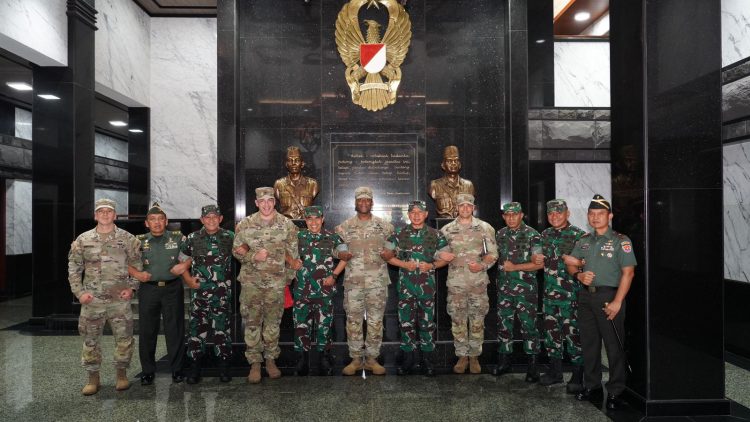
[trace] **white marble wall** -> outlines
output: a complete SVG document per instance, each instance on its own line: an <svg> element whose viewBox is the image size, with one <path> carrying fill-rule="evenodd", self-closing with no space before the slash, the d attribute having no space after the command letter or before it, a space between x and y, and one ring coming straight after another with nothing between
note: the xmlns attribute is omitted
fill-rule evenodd
<svg viewBox="0 0 750 422"><path fill-rule="evenodd" d="M119 215L124 215L128 214L128 191L121 190L107 189L101 189L97 188L94 193L95 197L95 201L102 198L107 198L115 201L116 205L116 213Z"/></svg>
<svg viewBox="0 0 750 422"><path fill-rule="evenodd" d="M36 64L42 66L67 66L67 27L66 0L1 0L0 5L0 47Z"/></svg>
<svg viewBox="0 0 750 422"><path fill-rule="evenodd" d="M96 0L98 30L95 34L95 69L96 91L127 105L136 107L149 105L149 83L150 75L148 63L150 58L150 33L151 19L134 1L122 0Z"/></svg>
<svg viewBox="0 0 750 422"><path fill-rule="evenodd" d="M724 243L724 278L741 281L750 282L750 142L734 144L723 146L723 172Z"/></svg>
<svg viewBox="0 0 750 422"><path fill-rule="evenodd" d="M721 7L722 47L722 66L726 66L748 57L750 57L750 0L721 0Z"/></svg>
<svg viewBox="0 0 750 422"><path fill-rule="evenodd" d="M201 205L217 201L217 153L216 149L217 127L217 40L216 18L151 18L151 76L150 95L151 117L151 200L158 200L171 218L194 218L199 215Z"/></svg>
<svg viewBox="0 0 750 422"><path fill-rule="evenodd" d="M608 42L561 42L555 42L554 51L554 73L555 107L610 107L610 55Z"/></svg>
<svg viewBox="0 0 750 422"><path fill-rule="evenodd" d="M97 132L95 135L95 155L102 157L120 161L128 162L128 143L126 142Z"/></svg>
<svg viewBox="0 0 750 422"><path fill-rule="evenodd" d="M602 194L611 204L611 172L609 163L555 163L555 190L557 198L565 199L571 212L570 222L586 231L592 230L588 225L586 216L589 203L595 194Z"/></svg>
<svg viewBox="0 0 750 422"><path fill-rule="evenodd" d="M32 113L28 110L16 107L15 110L15 137L31 140L32 138Z"/></svg>
<svg viewBox="0 0 750 422"><path fill-rule="evenodd" d="M32 181L8 179L6 184L6 255L12 255L32 253Z"/></svg>

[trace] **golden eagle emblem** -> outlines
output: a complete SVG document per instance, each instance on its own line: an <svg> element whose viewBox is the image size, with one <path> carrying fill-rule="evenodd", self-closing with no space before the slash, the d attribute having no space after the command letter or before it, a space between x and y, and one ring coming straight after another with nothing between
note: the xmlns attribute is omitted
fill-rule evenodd
<svg viewBox="0 0 750 422"><path fill-rule="evenodd" d="M400 67L407 54L411 38L411 23L407 12L397 0L351 0L342 7L337 17L335 33L337 48L342 60L346 66L345 76L351 92L353 102L370 111L377 111L395 103L398 89L402 75ZM372 20L364 20L367 27L366 38L362 35L358 14L361 7L365 4L369 7L382 5L387 9L389 18L385 34L381 41L380 32L381 24Z"/></svg>

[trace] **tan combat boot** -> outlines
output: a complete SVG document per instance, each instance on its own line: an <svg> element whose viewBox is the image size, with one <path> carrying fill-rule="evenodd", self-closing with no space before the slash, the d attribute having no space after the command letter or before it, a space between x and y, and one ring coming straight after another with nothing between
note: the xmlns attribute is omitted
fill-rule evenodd
<svg viewBox="0 0 750 422"><path fill-rule="evenodd" d="M116 385L115 387L117 391L123 391L129 389L130 385L126 372L126 368L118 368L116 378Z"/></svg>
<svg viewBox="0 0 750 422"><path fill-rule="evenodd" d="M460 356L457 362L454 366L453 368L453 372L457 374L464 374L467 368L469 362L467 361L469 360L467 356Z"/></svg>
<svg viewBox="0 0 750 422"><path fill-rule="evenodd" d="M478 357L474 356L469 358L469 369L471 374L480 374L482 371L481 366L478 360Z"/></svg>
<svg viewBox="0 0 750 422"><path fill-rule="evenodd" d="M247 378L248 382L252 384L257 384L261 382L261 364L260 362L256 362L251 365L251 369Z"/></svg>
<svg viewBox="0 0 750 422"><path fill-rule="evenodd" d="M381 365L379 363L376 358L372 357L367 357L364 365L364 369L371 371L375 375L384 375L386 372L385 368Z"/></svg>
<svg viewBox="0 0 750 422"><path fill-rule="evenodd" d="M83 387L82 392L83 395L87 396L95 394L99 391L100 383L99 371L89 371L89 379L87 384Z"/></svg>
<svg viewBox="0 0 750 422"><path fill-rule="evenodd" d="M266 359L266 370L269 376L269 378L273 379L277 379L281 377L282 375L281 371L278 368L275 363L275 359Z"/></svg>
<svg viewBox="0 0 750 422"><path fill-rule="evenodd" d="M349 376L353 375L359 371L363 368L362 357L354 357L348 365L342 369L342 374Z"/></svg>

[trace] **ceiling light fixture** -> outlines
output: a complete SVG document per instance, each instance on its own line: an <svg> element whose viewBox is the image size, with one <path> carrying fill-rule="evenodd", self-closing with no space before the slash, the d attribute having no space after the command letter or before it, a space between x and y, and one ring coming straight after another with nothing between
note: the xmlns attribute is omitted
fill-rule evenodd
<svg viewBox="0 0 750 422"><path fill-rule="evenodd" d="M588 20L591 16L589 12L583 11L582 11L575 14L574 17L575 20L580 22Z"/></svg>
<svg viewBox="0 0 750 422"><path fill-rule="evenodd" d="M545 42L545 40L543 39L538 39L535 41L537 44L541 44Z"/></svg>
<svg viewBox="0 0 750 422"><path fill-rule="evenodd" d="M127 126L127 123L122 121L109 121L109 124L116 127L122 127Z"/></svg>
<svg viewBox="0 0 750 422"><path fill-rule="evenodd" d="M6 85L16 90L21 91L28 91L33 90L33 87L27 83L23 82L7 82Z"/></svg>
<svg viewBox="0 0 750 422"><path fill-rule="evenodd" d="M143 133L143 130L139 129L129 129L129 132L134 133Z"/></svg>
<svg viewBox="0 0 750 422"><path fill-rule="evenodd" d="M61 100L59 99L61 98L51 94L40 94L37 96L46 100Z"/></svg>

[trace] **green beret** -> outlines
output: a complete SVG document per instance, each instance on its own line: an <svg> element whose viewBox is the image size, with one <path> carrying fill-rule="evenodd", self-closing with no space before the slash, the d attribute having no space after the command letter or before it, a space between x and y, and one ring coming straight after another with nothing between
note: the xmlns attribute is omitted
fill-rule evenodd
<svg viewBox="0 0 750 422"><path fill-rule="evenodd" d="M561 199L554 199L549 201L548 201L546 205L547 207L547 213L556 212L563 212L567 210L568 208L565 200Z"/></svg>
<svg viewBox="0 0 750 422"><path fill-rule="evenodd" d="M324 211L322 207L317 205L315 206L309 206L304 208L304 217L323 217L324 215Z"/></svg>
<svg viewBox="0 0 750 422"><path fill-rule="evenodd" d="M609 202L605 200L603 196L599 194L595 194L592 200L589 205L588 209L602 209L611 210L611 206Z"/></svg>
<svg viewBox="0 0 750 422"><path fill-rule="evenodd" d="M522 212L522 207L520 203L518 202L508 202L510 203L503 204L502 207L502 212L504 213L511 212L518 213Z"/></svg>

